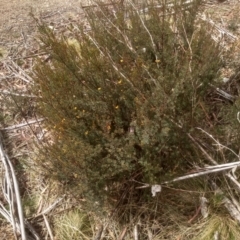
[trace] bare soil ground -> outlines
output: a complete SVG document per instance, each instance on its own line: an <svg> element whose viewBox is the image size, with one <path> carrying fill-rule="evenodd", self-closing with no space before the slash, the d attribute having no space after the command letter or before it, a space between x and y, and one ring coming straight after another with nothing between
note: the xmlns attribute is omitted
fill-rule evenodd
<svg viewBox="0 0 240 240"><path fill-rule="evenodd" d="M36 23L29 13L31 12L37 17L43 20L56 29L62 29L70 23L74 23L83 19L81 5L89 5L89 0L44 0L40 1L36 0L1 0L0 13L0 109L0 116L3 115L5 119L10 119L3 122L0 120L0 130L3 128L25 122L26 118L30 120L35 118L27 109L25 115L17 113L13 114L13 109L9 110L6 104L3 91L27 92L27 81L30 81L24 73L25 72L30 73L34 56L38 56L40 54L35 43L35 37L37 32ZM213 25L216 29L216 34L224 49L228 49L233 47L232 59L223 71L223 76L227 78L231 76L232 68L240 64L240 43L239 39L240 33L240 1L234 0L230 0L221 3L216 1L207 1L203 6L206 18L213 20ZM12 159L26 158L32 150L31 143L34 140L33 131L38 135L40 127L33 127L31 130L23 129L4 132L8 139ZM11 227L3 222L0 217L0 239L14 239ZM27 188L27 183L30 178L27 173L20 171L22 175L19 179L22 188ZM47 186L39 186L40 192ZM0 201L2 201L1 192L0 193ZM8 83L2 83L7 79ZM17 161L15 166L17 168Z"/></svg>
<svg viewBox="0 0 240 240"><path fill-rule="evenodd" d="M16 46L16 44L19 49L19 44L24 44L26 47L29 37L33 35L36 30L36 24L30 14L31 13L52 25L56 25L63 24L64 21L66 23L70 20L76 19L81 13L81 4L87 4L88 0L45 0L41 1L33 0L15 0L11 1L3 0L1 1L0 18L0 46L8 52L13 50Z"/></svg>

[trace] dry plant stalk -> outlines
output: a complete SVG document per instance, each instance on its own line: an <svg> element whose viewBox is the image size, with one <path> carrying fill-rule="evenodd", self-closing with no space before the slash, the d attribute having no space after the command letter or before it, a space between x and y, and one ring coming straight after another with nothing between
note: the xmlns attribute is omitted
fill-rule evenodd
<svg viewBox="0 0 240 240"><path fill-rule="evenodd" d="M0 214L12 225L14 234L17 240L20 234L22 240L26 240L30 239L26 232L27 227L36 240L40 240L40 236L38 234L29 222L25 218L23 212L23 208L22 206L20 193L18 183L13 166L7 154L5 153L3 145L3 139L0 131L0 160L2 163L2 189L3 195L9 207L9 211L0 200Z"/></svg>
<svg viewBox="0 0 240 240"><path fill-rule="evenodd" d="M38 119L32 120L25 122L27 123L22 123L7 127L6 127L2 129L0 129L1 130L12 130L27 126L30 126L28 125L38 123L45 120L45 118L40 118Z"/></svg>
<svg viewBox="0 0 240 240"><path fill-rule="evenodd" d="M20 234L22 240L27 240L27 237L25 229L25 221L23 213L22 205L21 200L18 183L13 166L8 156L5 152L3 146L1 132L0 135L0 160L1 160L4 173L3 174L4 176L2 182L3 193L6 200L9 206L9 210L6 209L0 201L0 212L12 226L14 231L15 235Z"/></svg>

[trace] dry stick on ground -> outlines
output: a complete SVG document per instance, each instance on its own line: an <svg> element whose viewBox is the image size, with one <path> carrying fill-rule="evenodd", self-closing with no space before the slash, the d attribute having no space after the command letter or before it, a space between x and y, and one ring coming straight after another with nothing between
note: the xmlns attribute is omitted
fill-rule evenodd
<svg viewBox="0 0 240 240"><path fill-rule="evenodd" d="M230 170L231 170L236 167L240 167L240 161L239 161L237 162L236 162L228 164L219 164L219 165L202 168L197 169L195 173L190 174L183 176L175 178L169 181L164 182L161 184L166 184L170 183L184 180L201 176L206 175L223 171Z"/></svg>
<svg viewBox="0 0 240 240"><path fill-rule="evenodd" d="M212 181L211 183L213 187L216 192L221 194L224 198L223 199L224 206L225 206L229 213L232 217L234 219L239 223L240 223L240 212L238 209L239 206L234 206L234 199L232 203L232 201L224 195L223 191ZM208 159L209 161L215 165L217 165L217 162L202 148L190 134L188 134L188 135L192 141L196 144ZM235 188L239 193L240 191L240 185L238 181L229 173L225 174L225 176L237 187ZM218 141L213 138L218 144L220 144Z"/></svg>
<svg viewBox="0 0 240 240"><path fill-rule="evenodd" d="M172 180L164 183L168 183L178 181L185 179L196 177L207 174L220 171L234 169L232 168L240 166L240 161L236 162L218 165L216 161L204 150L190 134L188 134L189 138L196 144L208 159L214 166L207 167L209 170L202 172L200 172L181 177ZM221 194L223 197L223 202L225 207L228 211L232 218L236 220L239 224L240 222L240 213L238 209L239 205L235 206L234 204L234 200L231 201L230 199L226 197L223 191L212 181L211 184L216 192L217 193ZM228 173L224 175L227 176L230 181L238 188L234 188L240 192L239 183L230 173ZM221 144L209 134L204 131L207 135L208 135L216 142L218 146L224 147L235 154L239 159L239 157L233 150L228 148Z"/></svg>
<svg viewBox="0 0 240 240"><path fill-rule="evenodd" d="M31 84L33 84L33 81L29 75L25 73L25 71L21 68L13 61L9 62L6 62L4 63L6 70L7 68L10 72L15 74L15 77L19 78L25 82Z"/></svg>
<svg viewBox="0 0 240 240"><path fill-rule="evenodd" d="M8 211L0 201L0 212L5 219L13 226L14 233L17 239L17 234L20 234L22 240L28 240L30 239L29 235L27 238L27 235L25 231L25 226L28 228L33 235L36 240L40 240L40 237L30 223L25 219L24 219L21 201L18 184L17 181L13 167L10 160L4 150L2 142L2 137L0 132L0 159L2 162L2 166L4 170L5 174L5 178L3 179L2 188L5 199L7 201L10 210Z"/></svg>
<svg viewBox="0 0 240 240"><path fill-rule="evenodd" d="M135 226L134 224L133 233L134 240L138 240L139 239L138 236L138 228L137 223Z"/></svg>
<svg viewBox="0 0 240 240"><path fill-rule="evenodd" d="M0 94L8 95L17 96L23 97L34 98L41 98L39 97L34 95L30 95L23 93L11 92L7 90L2 90L4 91L0 91Z"/></svg>
<svg viewBox="0 0 240 240"><path fill-rule="evenodd" d="M202 152L207 158L214 166L210 166L205 168L206 169L201 169L202 171L191 174L173 179L173 180L162 183L163 184L184 180L191 178L197 177L211 173L229 170L235 170L235 168L240 166L240 161L235 162L231 163L221 164L220 165L209 155L193 137L189 134L187 134L188 136L192 141ZM238 210L238 206L234 206L234 200L233 203L226 197L221 189L217 187L218 186L214 183L217 190L216 191L220 193L224 196L224 204L227 209L229 213L234 219L240 223L240 213ZM225 175L231 182L237 188L235 188L240 194L240 183L229 173L225 174ZM221 144L211 135L199 128L198 129L202 131L215 141L217 145L230 151L239 159L239 156L231 149ZM138 188L142 188L153 187L149 184L145 184L144 186ZM183 128L181 126L175 123L179 128Z"/></svg>
<svg viewBox="0 0 240 240"><path fill-rule="evenodd" d="M189 134L188 135L188 136L193 142L202 152L210 162L216 166L219 164L206 152L194 138ZM240 193L240 189L239 186L236 185L234 181L234 186L235 184L238 188L237 189ZM237 166L233 166L229 169L235 169L233 168ZM231 179L230 179L231 181L233 180ZM237 163L239 163L238 161Z"/></svg>
<svg viewBox="0 0 240 240"><path fill-rule="evenodd" d="M125 236L127 231L127 227L125 227L121 233L117 240L123 240Z"/></svg>
<svg viewBox="0 0 240 240"><path fill-rule="evenodd" d="M47 118L39 118L41 119L32 120L25 123L22 123L11 126L4 128L0 129L1 130L12 130L27 126L30 126L28 125L38 123L45 120Z"/></svg>
<svg viewBox="0 0 240 240"><path fill-rule="evenodd" d="M21 239L23 240L27 240L27 237L25 229L25 223L21 201L20 192L19 193L19 188L16 176L11 162L4 150L2 142L2 137L0 132L0 158L2 162L2 168L3 166L5 172L5 176L3 184L3 190L5 198L9 205L10 209L8 212L5 207L3 210L10 217L6 219L12 224L14 231L15 234L21 234Z"/></svg>
<svg viewBox="0 0 240 240"><path fill-rule="evenodd" d="M46 216L46 215L43 214L43 217L45 222L46 228L47 226L48 233L51 239L52 240L54 239L52 231L50 227L50 225Z"/></svg>
<svg viewBox="0 0 240 240"><path fill-rule="evenodd" d="M33 218L35 219L41 216L45 216L57 206L65 197L65 194L64 196L59 198L51 205L47 208L37 215L33 217L31 217L31 219Z"/></svg>

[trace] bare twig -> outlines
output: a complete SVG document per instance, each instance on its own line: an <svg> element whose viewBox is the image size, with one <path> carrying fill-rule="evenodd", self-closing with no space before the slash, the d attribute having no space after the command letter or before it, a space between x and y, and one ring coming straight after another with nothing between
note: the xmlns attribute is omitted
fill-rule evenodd
<svg viewBox="0 0 240 240"><path fill-rule="evenodd" d="M156 49L156 44L155 44L152 36L150 32L146 26L139 12L132 2L131 0L128 1L133 8L136 12L144 28L148 34L151 41L152 46L155 51Z"/></svg>
<svg viewBox="0 0 240 240"><path fill-rule="evenodd" d="M22 93L11 92L7 90L2 90L4 91L0 91L0 94L8 95L17 96L24 97L35 98L39 98L39 97L34 95L30 95Z"/></svg>
<svg viewBox="0 0 240 240"><path fill-rule="evenodd" d="M2 142L2 137L0 132L0 159L2 162L5 173L3 184L3 190L6 201L7 201L10 208L9 213L5 208L0 212L4 212L4 216L7 216L7 220L10 220L10 222L13 227L15 233L15 235L18 231L21 235L22 240L27 240L27 237L25 229L25 220L24 218L20 195L19 188L16 176L11 162L4 150Z"/></svg>
<svg viewBox="0 0 240 240"><path fill-rule="evenodd" d="M20 67L13 61L9 62L5 62L5 65L8 70L13 73L19 78L27 83L28 83L32 84L33 82L31 78L28 74L26 74L24 70Z"/></svg>
<svg viewBox="0 0 240 240"><path fill-rule="evenodd" d="M54 240L53 234L48 221L47 217L43 214L43 219L44 217L45 224L47 228L49 236L50 236L51 240Z"/></svg>
<svg viewBox="0 0 240 240"><path fill-rule="evenodd" d="M218 163L203 149L197 142L190 134L188 134L189 138L195 143L202 152L213 165L218 165ZM235 188L240 194L240 183L229 173L227 173L226 176L230 181L236 188ZM232 169L236 168L234 167L234 165Z"/></svg>
<svg viewBox="0 0 240 240"><path fill-rule="evenodd" d="M12 130L27 126L31 124L39 123L40 122L45 120L47 118L39 118L41 119L32 120L25 123L21 123L16 125L11 126L0 129L1 130Z"/></svg>
<svg viewBox="0 0 240 240"><path fill-rule="evenodd" d="M138 228L137 223L135 226L134 224L133 232L134 240L138 240L139 239L138 236Z"/></svg>
<svg viewBox="0 0 240 240"><path fill-rule="evenodd" d="M64 196L59 198L51 205L41 213L36 216L35 217L35 218L41 215L46 215L47 214L55 208L65 197L65 194Z"/></svg>
<svg viewBox="0 0 240 240"><path fill-rule="evenodd" d="M228 100L233 101L234 101L235 97L222 90L218 88L216 88L217 93L221 96Z"/></svg>
<svg viewBox="0 0 240 240"><path fill-rule="evenodd" d="M189 220L188 219L188 223L193 223L191 222L195 220L195 219L199 214L201 210L201 206L199 206L196 211L193 217Z"/></svg>
<svg viewBox="0 0 240 240"><path fill-rule="evenodd" d="M240 165L240 161L238 161L238 162L226 164L221 164L214 166L212 166L204 168L198 168L200 169L196 170L196 173L190 174L183 176L175 178L169 181L164 182L163 184L168 184L168 183L180 181L192 178L199 177L205 175L206 175L223 171L230 170L237 166L238 168ZM209 168L211 169L208 169Z"/></svg>
<svg viewBox="0 0 240 240"><path fill-rule="evenodd" d="M119 28L120 27L116 26L102 10L102 8L98 5L100 4L96 3L99 8L99 9L105 18L108 23L114 27L117 31L123 38L127 46L131 51L135 52L134 48L132 47L131 42L127 36L127 35L122 32ZM106 22L105 24L102 25L104 26L106 31L108 31L109 34L112 35L108 30L106 26ZM117 39L118 41L122 43L123 43L118 37Z"/></svg>
<svg viewBox="0 0 240 240"><path fill-rule="evenodd" d="M210 134L201 128L196 128L198 129L210 137L216 144L219 148L219 149L223 149L224 148L230 151L231 152L239 159L239 155L231 149L226 146L225 146L222 144L217 140Z"/></svg>

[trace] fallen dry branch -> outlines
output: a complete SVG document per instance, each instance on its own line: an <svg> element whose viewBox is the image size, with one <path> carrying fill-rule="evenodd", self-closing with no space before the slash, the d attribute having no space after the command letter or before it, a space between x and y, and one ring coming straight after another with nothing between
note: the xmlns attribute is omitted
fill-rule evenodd
<svg viewBox="0 0 240 240"><path fill-rule="evenodd" d="M51 205L40 213L33 217L31 217L35 219L42 216L45 216L57 206L65 197L65 194L64 196L59 198Z"/></svg>
<svg viewBox="0 0 240 240"><path fill-rule="evenodd" d="M21 93L11 92L7 90L2 90L4 91L0 91L0 94L8 95L17 96L23 97L34 98L38 98L38 96L25 94L26 93Z"/></svg>
<svg viewBox="0 0 240 240"><path fill-rule="evenodd" d="M7 127L0 129L1 130L12 130L27 126L30 126L28 125L33 124L41 122L45 120L45 118L42 118L38 119L32 120L25 122L27 123L22 123Z"/></svg>
<svg viewBox="0 0 240 240"><path fill-rule="evenodd" d="M39 236L32 226L24 217L23 210L19 188L18 183L13 166L8 156L4 150L3 143L3 138L0 132L0 160L2 164L2 192L6 202L8 205L9 211L5 206L5 204L0 201L0 214L12 225L16 240L20 234L22 240L26 240L33 239L40 240ZM26 232L27 227L34 237L34 238L28 236Z"/></svg>
<svg viewBox="0 0 240 240"><path fill-rule="evenodd" d="M16 236L20 234L22 240L27 240L27 237L25 229L25 220L24 218L20 195L18 183L13 166L8 156L5 152L3 146L3 140L1 134L0 135L0 157L2 164L3 172L4 170L3 178L2 182L3 194L7 203L8 203L9 209L8 211L5 207L4 207L2 203L1 204L0 213L3 213L3 215L6 219L6 220L10 222L13 228L13 230Z"/></svg>
<svg viewBox="0 0 240 240"><path fill-rule="evenodd" d="M238 161L236 162L224 164L219 164L215 166L211 166L203 168L198 168L195 173L190 174L183 176L175 178L169 181L164 182L163 184L166 184L174 182L180 181L197 177L210 174L234 169L236 167L240 167L240 161Z"/></svg>

